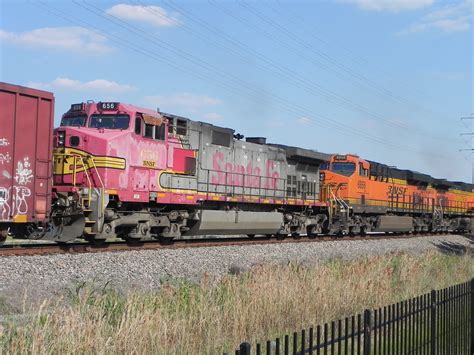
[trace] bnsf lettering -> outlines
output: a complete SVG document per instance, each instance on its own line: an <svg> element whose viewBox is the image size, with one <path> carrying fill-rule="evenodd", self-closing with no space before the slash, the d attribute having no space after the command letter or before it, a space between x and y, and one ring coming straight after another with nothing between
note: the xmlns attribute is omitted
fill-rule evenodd
<svg viewBox="0 0 474 355"><path fill-rule="evenodd" d="M407 189L408 188L403 187L399 187L390 185L388 188L388 195L403 195L406 193Z"/></svg>
<svg viewBox="0 0 474 355"><path fill-rule="evenodd" d="M153 168L155 167L155 163L154 161L150 161L144 160L143 162L143 166Z"/></svg>
<svg viewBox="0 0 474 355"><path fill-rule="evenodd" d="M268 160L264 161L265 171L262 177L262 169L257 166L253 166L253 162L249 162L246 166L237 164L229 163L230 162L223 164L224 156L224 152L216 152L213 157L213 171L211 175L211 183L213 184L262 188L275 189L277 186L277 180L280 176L279 172L274 169L278 168L273 160Z"/></svg>

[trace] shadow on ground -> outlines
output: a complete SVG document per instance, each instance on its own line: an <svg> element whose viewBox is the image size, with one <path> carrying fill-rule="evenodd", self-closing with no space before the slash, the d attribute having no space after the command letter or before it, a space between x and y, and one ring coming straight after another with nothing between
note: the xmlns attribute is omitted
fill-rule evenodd
<svg viewBox="0 0 474 355"><path fill-rule="evenodd" d="M465 238L469 241L467 245L455 242L446 241L432 242L432 244L438 248L442 253L450 255L463 255L468 254L474 257L474 235L468 234L460 235Z"/></svg>

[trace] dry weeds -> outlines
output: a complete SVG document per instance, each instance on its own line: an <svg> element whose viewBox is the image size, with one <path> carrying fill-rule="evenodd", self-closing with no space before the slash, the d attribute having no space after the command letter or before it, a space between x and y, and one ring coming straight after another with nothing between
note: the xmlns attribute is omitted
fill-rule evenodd
<svg viewBox="0 0 474 355"><path fill-rule="evenodd" d="M228 275L216 283L206 278L198 285L181 280L169 280L158 293L129 292L126 296L108 286L80 285L69 291L61 302L48 301L34 311L27 321L17 319L6 323L0 338L2 353L37 354L113 354L118 353L149 354L216 354L231 350L242 340L261 340L312 325L354 314L364 309L388 304L427 292L433 288L442 288L468 280L474 275L474 263L470 256L458 257L432 253L422 256L396 255L370 258L348 262L336 260L313 267L291 264L286 266L264 265L240 275Z"/></svg>

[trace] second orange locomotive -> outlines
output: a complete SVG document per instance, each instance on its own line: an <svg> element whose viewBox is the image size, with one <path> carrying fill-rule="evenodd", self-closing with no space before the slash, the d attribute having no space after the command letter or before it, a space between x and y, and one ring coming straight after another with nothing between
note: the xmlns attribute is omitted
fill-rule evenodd
<svg viewBox="0 0 474 355"><path fill-rule="evenodd" d="M452 182L441 179L436 179L428 175L409 170L403 170L375 162L364 160L355 155L333 155L328 163L323 165L321 172L322 199L332 205L330 218L331 222L328 226L328 232L335 233L364 234L371 231L388 232L417 232L430 231L435 232L470 229L471 222L470 217L474 204L474 195L471 184L460 182Z"/></svg>

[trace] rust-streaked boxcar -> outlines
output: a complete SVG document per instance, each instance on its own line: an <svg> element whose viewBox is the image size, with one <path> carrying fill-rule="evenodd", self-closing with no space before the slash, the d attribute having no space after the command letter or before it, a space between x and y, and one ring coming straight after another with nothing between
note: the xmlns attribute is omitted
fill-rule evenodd
<svg viewBox="0 0 474 355"><path fill-rule="evenodd" d="M41 226L47 221L51 207L52 173L52 134L54 118L54 95L48 92L0 82L0 237L10 229L22 230L27 226L33 224Z"/></svg>

